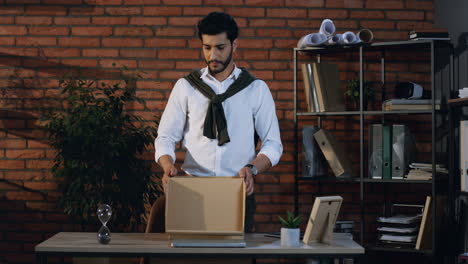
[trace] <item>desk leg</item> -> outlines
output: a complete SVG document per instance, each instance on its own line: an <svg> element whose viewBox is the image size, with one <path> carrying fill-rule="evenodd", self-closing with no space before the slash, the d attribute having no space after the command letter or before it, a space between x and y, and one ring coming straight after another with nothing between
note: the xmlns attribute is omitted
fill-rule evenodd
<svg viewBox="0 0 468 264"><path fill-rule="evenodd" d="M144 264L150 264L151 260L151 257L144 257Z"/></svg>
<svg viewBox="0 0 468 264"><path fill-rule="evenodd" d="M38 264L46 264L47 262L47 256L44 256L46 255L36 253L35 256L35 263Z"/></svg>

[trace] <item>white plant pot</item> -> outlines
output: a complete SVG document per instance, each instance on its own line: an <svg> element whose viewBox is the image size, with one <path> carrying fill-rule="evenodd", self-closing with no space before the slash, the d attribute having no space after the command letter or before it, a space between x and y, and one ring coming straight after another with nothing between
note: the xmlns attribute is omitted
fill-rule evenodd
<svg viewBox="0 0 468 264"><path fill-rule="evenodd" d="M288 247L296 247L300 245L300 229L298 228L281 228L281 246Z"/></svg>

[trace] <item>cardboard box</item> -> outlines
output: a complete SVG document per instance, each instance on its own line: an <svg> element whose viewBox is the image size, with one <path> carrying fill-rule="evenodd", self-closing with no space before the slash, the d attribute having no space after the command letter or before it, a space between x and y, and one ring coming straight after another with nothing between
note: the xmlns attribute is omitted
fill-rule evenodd
<svg viewBox="0 0 468 264"><path fill-rule="evenodd" d="M166 233L173 235L185 235L208 236L212 235L221 236L236 236L243 235L244 231L245 197L245 185L243 179L236 177L194 177L183 176L179 177L171 177L168 182L166 196Z"/></svg>

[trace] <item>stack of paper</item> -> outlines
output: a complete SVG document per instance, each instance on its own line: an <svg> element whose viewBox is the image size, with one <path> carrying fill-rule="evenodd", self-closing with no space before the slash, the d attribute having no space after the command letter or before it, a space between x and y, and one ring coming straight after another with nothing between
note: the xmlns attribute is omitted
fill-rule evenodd
<svg viewBox="0 0 468 264"><path fill-rule="evenodd" d="M389 243L408 244L413 246L416 241L419 229L419 224L422 218L421 214L416 215L397 215L390 217L379 217L377 221L378 221L380 225L377 230L380 232L379 240L384 243Z"/></svg>
<svg viewBox="0 0 468 264"><path fill-rule="evenodd" d="M468 97L468 87L463 87L465 88L459 89L459 97L462 98Z"/></svg>

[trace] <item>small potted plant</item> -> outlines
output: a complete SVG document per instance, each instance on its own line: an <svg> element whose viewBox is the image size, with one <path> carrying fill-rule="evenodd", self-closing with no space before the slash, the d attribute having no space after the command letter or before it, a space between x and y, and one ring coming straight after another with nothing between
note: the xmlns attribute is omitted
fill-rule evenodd
<svg viewBox="0 0 468 264"><path fill-rule="evenodd" d="M285 219L280 216L279 215L279 219L282 225L281 232L281 246L290 247L294 247L299 245L300 236L300 232L299 225L301 224L302 220L302 216L296 216L292 213L288 211L287 214L287 218Z"/></svg>
<svg viewBox="0 0 468 264"><path fill-rule="evenodd" d="M356 77L352 79L347 81L347 86L346 84L347 89L345 93L345 95L349 97L354 106L353 108L358 110L359 109L360 101L360 81L358 77ZM371 86L371 82L369 81L364 80L363 89L364 96L363 97L363 111L367 110L367 107L369 102L373 102L375 99L375 91Z"/></svg>

